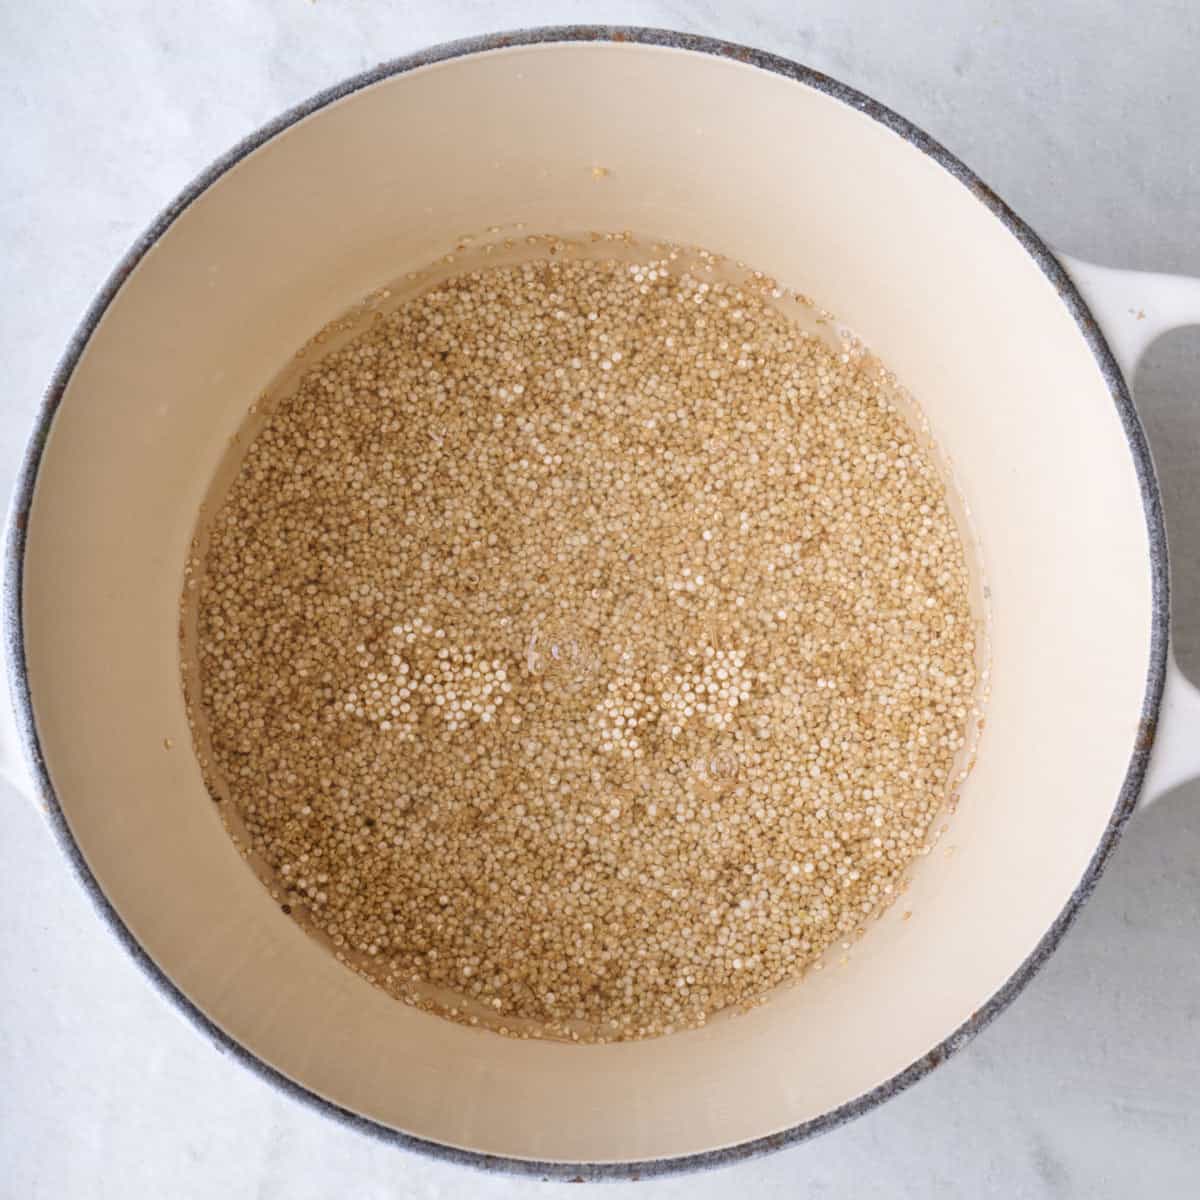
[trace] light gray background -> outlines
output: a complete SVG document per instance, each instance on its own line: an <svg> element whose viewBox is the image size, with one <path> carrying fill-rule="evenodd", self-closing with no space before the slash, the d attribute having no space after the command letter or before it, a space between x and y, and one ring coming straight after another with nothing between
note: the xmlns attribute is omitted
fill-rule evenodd
<svg viewBox="0 0 1200 1200"><path fill-rule="evenodd" d="M1170 3L832 0L614 4L327 0L0 1L0 231L5 285L0 296L0 484L6 495L35 404L76 321L118 257L174 194L217 155L281 110L351 73L433 42L518 25L597 20L672 26L754 44L828 71L907 115L965 159L1056 247L1109 264L1200 274L1200 9L1190 0ZM882 1110L806 1146L711 1174L612 1187L609 1194L648 1197L1004 1197L1194 1197L1200 1193L1200 786L1180 789L1134 821L1092 901L1057 955L1014 1006L961 1055ZM6 1200L219 1197L223 1200L349 1198L575 1196L569 1186L485 1175L404 1154L337 1126L272 1090L197 1035L148 985L92 912L31 805L0 792L0 1196ZM1135 387L1163 480L1172 543L1179 655L1194 678L1200 664L1200 329L1160 341L1139 370Z"/></svg>

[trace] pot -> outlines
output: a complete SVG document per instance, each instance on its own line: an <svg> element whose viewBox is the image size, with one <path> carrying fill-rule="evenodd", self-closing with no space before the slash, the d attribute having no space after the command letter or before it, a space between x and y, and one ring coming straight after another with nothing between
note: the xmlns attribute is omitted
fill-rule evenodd
<svg viewBox="0 0 1200 1200"><path fill-rule="evenodd" d="M398 1145L464 1161L565 1178L656 1172L722 1162L807 1138L896 1094L970 1040L1033 976L1079 910L1136 804L1200 769L1200 697L1169 663L1167 557L1158 486L1126 380L1141 349L1163 329L1200 318L1200 281L1105 270L1058 257L964 165L906 121L836 81L781 58L707 39L643 29L547 29L453 44L388 64L313 98L238 146L183 193L121 263L83 321L53 381L17 485L5 555L4 612L15 727L5 766L39 799L105 922L196 1027L288 1092ZM598 1047L519 1041L449 1023L398 1003L340 965L284 915L239 857L207 796L190 742L176 659L179 589L199 504L248 406L301 343L362 296L492 223L539 232L626 229L721 251L769 270L840 316L918 397L970 512L991 597L991 693L976 763L942 845L915 870L911 888L839 967L813 975L750 1013L658 1039Z"/></svg>

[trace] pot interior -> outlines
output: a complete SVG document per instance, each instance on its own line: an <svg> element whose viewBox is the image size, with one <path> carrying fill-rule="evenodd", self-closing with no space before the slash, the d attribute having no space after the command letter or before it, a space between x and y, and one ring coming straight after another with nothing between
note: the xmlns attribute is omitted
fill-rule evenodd
<svg viewBox="0 0 1200 1200"><path fill-rule="evenodd" d="M471 54L396 74L326 106L263 143L196 197L138 263L89 338L52 425L29 518L23 601L29 678L39 738L55 792L93 874L133 935L189 999L239 1043L307 1089L386 1125L456 1147L538 1160L613 1161L684 1155L761 1137L822 1116L905 1070L976 1012L1034 949L1075 889L1112 814L1138 733L1151 645L1151 575L1146 519L1126 432L1095 360L1055 289L1010 231L965 185L891 129L817 88L729 58L634 43L546 43ZM991 694L977 763L940 847L918 865L910 891L855 947L846 964L815 974L749 1014L657 1040L599 1047L516 1041L452 1024L399 1004L346 970L282 914L234 850L203 787L184 714L176 652L182 570L200 502L248 406L306 339L370 290L445 253L462 234L521 223L529 233L622 229L706 247L763 268L836 313L873 348L920 402L970 511L991 596Z"/></svg>

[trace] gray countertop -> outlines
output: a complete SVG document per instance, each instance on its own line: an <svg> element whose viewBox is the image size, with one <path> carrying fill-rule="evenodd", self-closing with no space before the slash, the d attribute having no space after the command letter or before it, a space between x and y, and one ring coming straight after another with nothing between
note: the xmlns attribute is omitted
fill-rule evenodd
<svg viewBox="0 0 1200 1200"><path fill-rule="evenodd" d="M1132 5L1110 0L921 2L753 0L743 7L677 0L621 4L247 0L59 0L46 5L0 3L0 100L7 119L0 149L0 232L5 268L0 343L7 384L0 426L0 486L6 494L39 396L78 318L118 257L180 188L223 150L286 107L351 73L430 43L502 27L595 20L674 27L758 45L836 75L908 116L961 156L1057 248L1107 264L1200 274L1200 9L1190 0ZM1091 902L1049 965L993 1027L924 1082L859 1121L790 1151L705 1175L611 1186L611 1193L664 1197L1040 1197L1195 1197L1200 1185L1200 785L1181 788L1135 819ZM337 1126L276 1092L193 1032L146 982L90 909L34 808L6 789L0 802L0 1199L219 1197L223 1200L570 1195L569 1186L485 1175L405 1154ZM1163 481L1172 548L1178 656L1191 675L1200 678L1200 328L1165 337L1145 358L1134 385Z"/></svg>

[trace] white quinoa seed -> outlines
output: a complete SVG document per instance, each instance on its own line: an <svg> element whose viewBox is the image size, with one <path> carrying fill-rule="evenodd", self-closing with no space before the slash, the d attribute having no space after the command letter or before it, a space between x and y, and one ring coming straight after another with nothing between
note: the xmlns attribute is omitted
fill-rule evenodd
<svg viewBox="0 0 1200 1200"><path fill-rule="evenodd" d="M774 281L736 285L689 273L674 254L649 262L543 260L460 275L406 301L308 369L265 420L208 528L205 559L190 564L184 603L195 603L193 727L210 786L270 873L274 892L350 966L409 1003L512 1034L615 1041L700 1025L723 1008L744 1008L852 938L895 897L947 799L971 711L977 672L964 550L935 466L887 396L881 367L802 332L767 301Z"/></svg>

